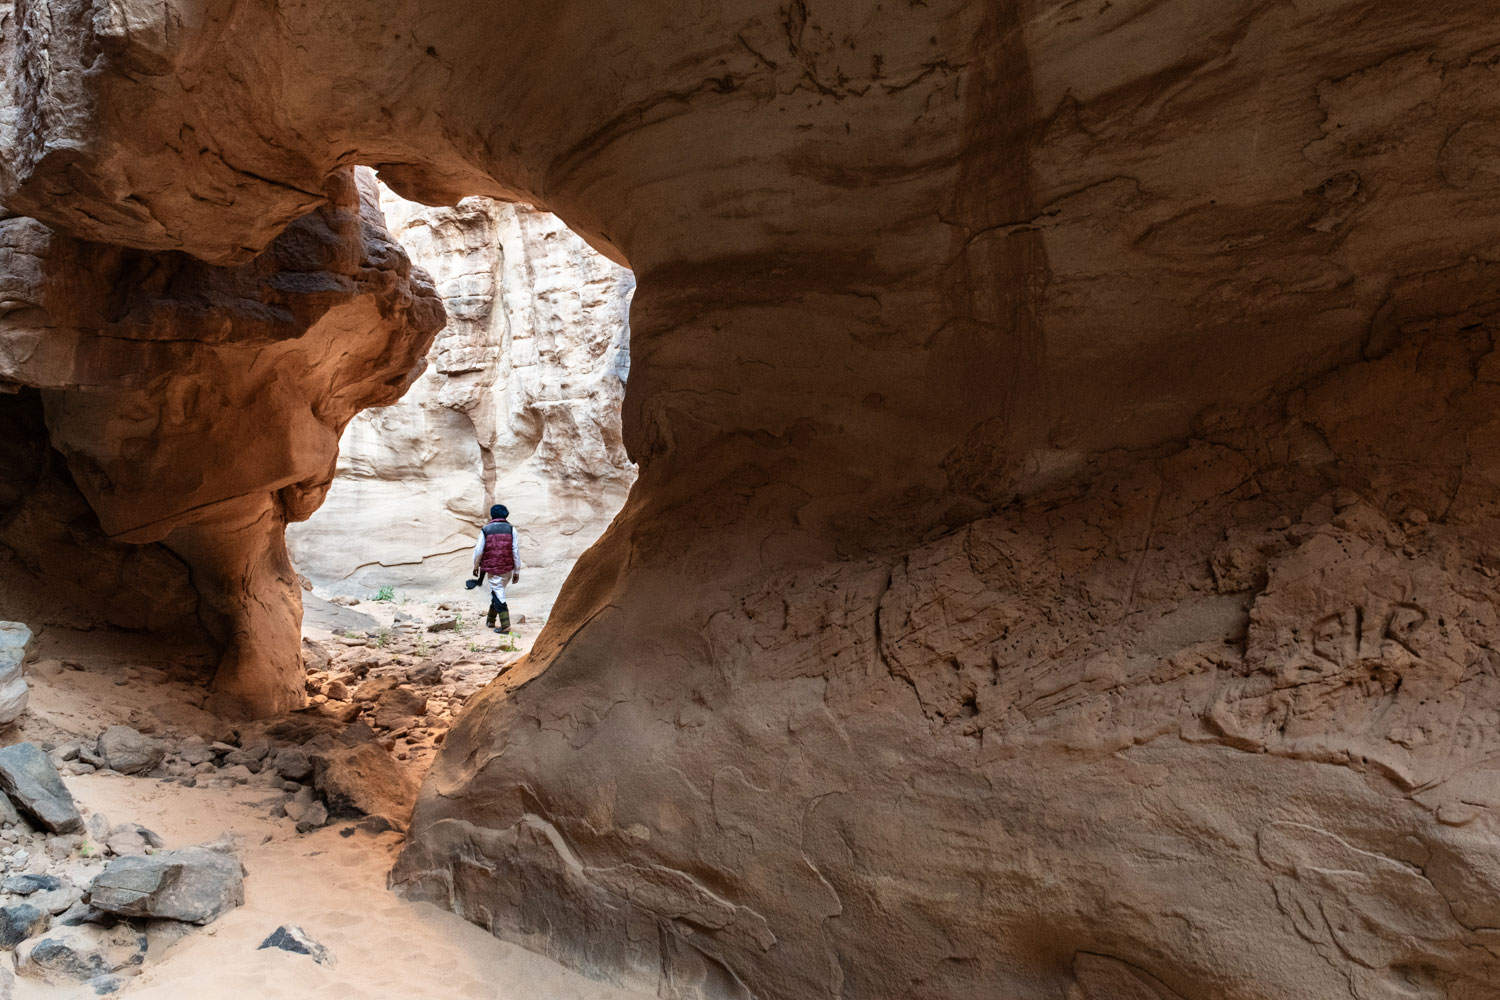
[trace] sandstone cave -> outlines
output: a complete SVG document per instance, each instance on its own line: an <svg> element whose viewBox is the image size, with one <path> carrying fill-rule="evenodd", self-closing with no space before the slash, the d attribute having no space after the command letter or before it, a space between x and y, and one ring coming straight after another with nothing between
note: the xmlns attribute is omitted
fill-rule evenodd
<svg viewBox="0 0 1500 1000"><path fill-rule="evenodd" d="M829 1000L1493 1000L1500 987L1500 27L1483 3L1000 0L557 3L305 0L0 0L0 741L0 995L534 997ZM480 509L513 496L532 508L537 575L521 647L483 632L460 585Z"/></svg>

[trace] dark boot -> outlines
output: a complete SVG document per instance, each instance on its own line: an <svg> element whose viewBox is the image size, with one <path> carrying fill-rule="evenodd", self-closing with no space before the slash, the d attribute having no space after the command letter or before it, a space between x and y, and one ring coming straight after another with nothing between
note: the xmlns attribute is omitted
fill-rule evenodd
<svg viewBox="0 0 1500 1000"><path fill-rule="evenodd" d="M498 604L500 624L496 631L502 633L509 633L511 630L511 625L508 607L508 604L502 602ZM494 627L492 622L490 627Z"/></svg>
<svg viewBox="0 0 1500 1000"><path fill-rule="evenodd" d="M497 596L492 593L486 621L486 627L494 629L497 616L506 606L500 603ZM506 616L508 622L508 612Z"/></svg>

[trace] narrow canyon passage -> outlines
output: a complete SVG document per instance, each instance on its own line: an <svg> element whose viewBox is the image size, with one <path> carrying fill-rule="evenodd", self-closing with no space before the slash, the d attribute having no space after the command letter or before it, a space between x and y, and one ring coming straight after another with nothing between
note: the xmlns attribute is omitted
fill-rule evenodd
<svg viewBox="0 0 1500 1000"><path fill-rule="evenodd" d="M634 277L624 397L573 411L583 429L620 401L619 439L588 439L609 502L577 507L611 524L577 559L530 648L460 706L420 787L390 885L613 987L682 1000L819 997L1484 1000L1500 995L1500 780L1495 735L1500 722L1500 363L1496 357L1500 28L1479 4L1064 2L520 3L77 4L0 1L3 78L0 381L19 390L0 418L29 431L1 501L31 517L52 498L98 516L108 579L160 574L166 632L217 662L212 708L270 725L343 678L302 664L295 640L301 582L281 536L288 522L315 589L363 600L403 566L445 577L464 555L436 529L406 560L316 559L325 495L347 525L368 511L376 484L414 469L462 524L506 488L507 443L466 386L503 338L450 293L487 272L479 238L465 266L429 274L402 247L525 222L466 197L536 205ZM413 408L473 447L453 469L420 453L423 432L363 411L414 389ZM54 528L7 547L57 577L60 547L96 541ZM398 195L440 207L400 217L360 164ZM512 440L544 457L551 419ZM433 397L420 358L453 381ZM442 485L478 466L478 493ZM602 354L582 368L616 387Z"/></svg>

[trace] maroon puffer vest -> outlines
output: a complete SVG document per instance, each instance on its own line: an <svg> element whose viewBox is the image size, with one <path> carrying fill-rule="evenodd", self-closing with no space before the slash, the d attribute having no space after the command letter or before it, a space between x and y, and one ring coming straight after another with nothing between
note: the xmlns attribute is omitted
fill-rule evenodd
<svg viewBox="0 0 1500 1000"><path fill-rule="evenodd" d="M516 567L512 545L513 527L506 521L502 519L489 522L483 529L485 536L485 548L480 560L480 569L487 574L498 577L513 573Z"/></svg>

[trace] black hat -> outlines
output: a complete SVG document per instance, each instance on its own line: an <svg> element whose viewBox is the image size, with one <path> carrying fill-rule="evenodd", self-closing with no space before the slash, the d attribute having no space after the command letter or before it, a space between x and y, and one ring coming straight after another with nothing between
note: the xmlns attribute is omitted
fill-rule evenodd
<svg viewBox="0 0 1500 1000"><path fill-rule="evenodd" d="M495 504L490 509L490 515L492 519L504 519L508 517L508 508L502 504Z"/></svg>

